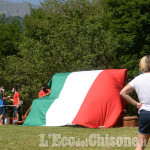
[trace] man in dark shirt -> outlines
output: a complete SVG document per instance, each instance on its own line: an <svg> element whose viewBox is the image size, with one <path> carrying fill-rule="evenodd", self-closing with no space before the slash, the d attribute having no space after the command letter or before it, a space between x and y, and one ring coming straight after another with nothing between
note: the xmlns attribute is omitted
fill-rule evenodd
<svg viewBox="0 0 150 150"><path fill-rule="evenodd" d="M1 84L0 86L0 125L4 125L3 124L1 121L1 120L6 112L5 106L3 106L4 104L4 100L9 99L10 99L10 96L4 97L3 96L4 88Z"/></svg>

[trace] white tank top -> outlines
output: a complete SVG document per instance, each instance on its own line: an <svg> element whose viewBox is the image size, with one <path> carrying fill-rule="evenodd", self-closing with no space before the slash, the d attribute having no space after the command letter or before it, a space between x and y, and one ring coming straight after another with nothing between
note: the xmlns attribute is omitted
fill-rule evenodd
<svg viewBox="0 0 150 150"><path fill-rule="evenodd" d="M148 111L150 111L150 73L145 73L143 74L142 74L136 77L129 83L135 90L138 96L139 101L143 104L141 108L140 107L140 111L142 109Z"/></svg>

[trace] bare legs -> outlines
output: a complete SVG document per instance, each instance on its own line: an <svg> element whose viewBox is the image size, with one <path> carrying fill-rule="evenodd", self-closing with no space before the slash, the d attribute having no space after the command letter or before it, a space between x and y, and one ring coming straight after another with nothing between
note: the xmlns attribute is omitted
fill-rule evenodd
<svg viewBox="0 0 150 150"><path fill-rule="evenodd" d="M17 121L19 121L19 114L17 112L16 115Z"/></svg>
<svg viewBox="0 0 150 150"><path fill-rule="evenodd" d="M0 125L2 125L1 119L2 119L4 115L0 115Z"/></svg>
<svg viewBox="0 0 150 150"><path fill-rule="evenodd" d="M145 148L150 137L150 135L146 135L138 134L138 144L135 150L144 150L144 148Z"/></svg>

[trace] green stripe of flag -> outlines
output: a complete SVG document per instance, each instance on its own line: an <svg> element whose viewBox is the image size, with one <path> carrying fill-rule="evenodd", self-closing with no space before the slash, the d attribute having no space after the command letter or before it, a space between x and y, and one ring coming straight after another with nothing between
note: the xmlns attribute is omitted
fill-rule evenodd
<svg viewBox="0 0 150 150"><path fill-rule="evenodd" d="M59 74L55 74L52 79L48 84L48 85L51 89L51 91L50 95L42 98L40 98L33 100L32 106L27 118L24 123L23 125L26 126L41 126L46 124L46 112L47 112L49 108L55 100L57 98L58 98L61 91L63 87L66 80L70 73L57 73Z"/></svg>

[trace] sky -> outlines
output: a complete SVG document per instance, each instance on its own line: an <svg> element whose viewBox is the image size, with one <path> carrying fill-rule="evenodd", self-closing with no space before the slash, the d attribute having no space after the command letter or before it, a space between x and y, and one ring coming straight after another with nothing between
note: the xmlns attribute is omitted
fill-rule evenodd
<svg viewBox="0 0 150 150"><path fill-rule="evenodd" d="M40 2L40 1L43 2L45 0L7 0L5 1L16 2L28 2L34 4L38 4L39 6Z"/></svg>

